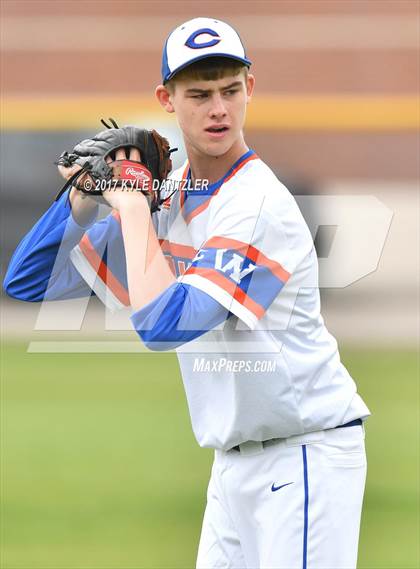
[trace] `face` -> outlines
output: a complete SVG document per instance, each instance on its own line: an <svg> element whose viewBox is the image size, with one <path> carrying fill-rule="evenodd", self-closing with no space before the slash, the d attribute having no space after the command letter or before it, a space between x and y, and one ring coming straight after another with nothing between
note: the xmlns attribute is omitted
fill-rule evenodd
<svg viewBox="0 0 420 569"><path fill-rule="evenodd" d="M163 86L159 86L156 91L157 96L161 103L168 112L176 112L178 123L182 131L187 149L193 150L197 153L214 157L223 155L230 150L235 143L243 142L242 133L246 112L246 106L250 99L254 85L254 77L250 74L246 79L242 73L238 75L227 76L217 80L208 81L191 79L179 81L173 93L168 92Z"/></svg>

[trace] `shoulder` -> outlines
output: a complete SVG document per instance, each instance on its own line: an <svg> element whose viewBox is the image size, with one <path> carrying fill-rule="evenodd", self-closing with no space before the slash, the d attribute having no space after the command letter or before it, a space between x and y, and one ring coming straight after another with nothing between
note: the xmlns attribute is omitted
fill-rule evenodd
<svg viewBox="0 0 420 569"><path fill-rule="evenodd" d="M300 218L300 211L294 198L288 189L277 177L270 167L257 156L242 167L221 189L217 200L213 203L216 208L228 204L238 212L246 210L259 210L277 218L283 219L289 216Z"/></svg>
<svg viewBox="0 0 420 569"><path fill-rule="evenodd" d="M214 225L225 222L238 227L260 227L261 231L273 232L286 238L292 248L298 243L303 243L306 250L312 246L312 236L295 199L286 186L281 182L270 168L261 159L254 159L244 166L230 182L222 187L220 192L211 205L210 219Z"/></svg>

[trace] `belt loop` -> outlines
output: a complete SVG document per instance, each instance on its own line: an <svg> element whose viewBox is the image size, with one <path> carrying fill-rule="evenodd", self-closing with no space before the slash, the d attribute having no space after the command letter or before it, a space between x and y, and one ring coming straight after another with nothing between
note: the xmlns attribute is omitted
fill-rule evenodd
<svg viewBox="0 0 420 569"><path fill-rule="evenodd" d="M264 449L263 444L262 442L254 441L248 441L244 442L239 445L240 454L245 456L246 455L257 455L263 453Z"/></svg>

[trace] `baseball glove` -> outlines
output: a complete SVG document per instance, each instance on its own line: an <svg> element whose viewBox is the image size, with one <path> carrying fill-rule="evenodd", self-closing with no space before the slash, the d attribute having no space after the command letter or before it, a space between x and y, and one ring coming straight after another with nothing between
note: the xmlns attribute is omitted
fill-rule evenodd
<svg viewBox="0 0 420 569"><path fill-rule="evenodd" d="M168 141L154 130L148 130L131 126L119 127L115 121L110 118L111 126L101 119L102 124L108 129L100 132L90 139L79 142L70 153L63 151L56 164L70 169L76 164L81 167L66 183L56 196L55 201L72 185L85 194L94 195L101 195L106 189L114 189L118 187L129 190L139 190L147 196L152 213L157 211L164 200L160 200L160 189L161 183L167 176L172 169L171 153L178 149L170 149ZM122 160L115 160L115 151L121 149L136 148L140 153L140 162L128 159ZM83 177L84 183L79 183Z"/></svg>

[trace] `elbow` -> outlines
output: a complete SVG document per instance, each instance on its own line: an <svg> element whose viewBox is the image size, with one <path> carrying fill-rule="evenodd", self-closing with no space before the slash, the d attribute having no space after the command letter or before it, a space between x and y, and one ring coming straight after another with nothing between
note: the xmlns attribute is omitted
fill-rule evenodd
<svg viewBox="0 0 420 569"><path fill-rule="evenodd" d="M149 350L159 352L170 351L181 345L185 342L172 338L168 335L162 334L161 332L159 333L153 330L135 330L143 343Z"/></svg>
<svg viewBox="0 0 420 569"><path fill-rule="evenodd" d="M22 301L20 288L16 285L15 279L12 277L14 276L7 273L4 279L3 284L3 290L9 297L14 298Z"/></svg>
<svg viewBox="0 0 420 569"><path fill-rule="evenodd" d="M209 331L207 330L183 330L179 329L175 326L168 328L164 328L158 325L149 330L135 328L137 333L147 348L152 351L167 351L175 349L194 340Z"/></svg>
<svg viewBox="0 0 420 569"><path fill-rule="evenodd" d="M17 275L12 274L8 272L5 277L3 283L3 290L8 296L17 300L29 302L39 302L43 300L44 296L44 291L41 292L28 285L28 283L23 280L18 278Z"/></svg>
<svg viewBox="0 0 420 569"><path fill-rule="evenodd" d="M27 302L41 302L43 299L43 295L36 295L29 292L18 289L11 287L3 287L5 293L10 297L16 300Z"/></svg>

